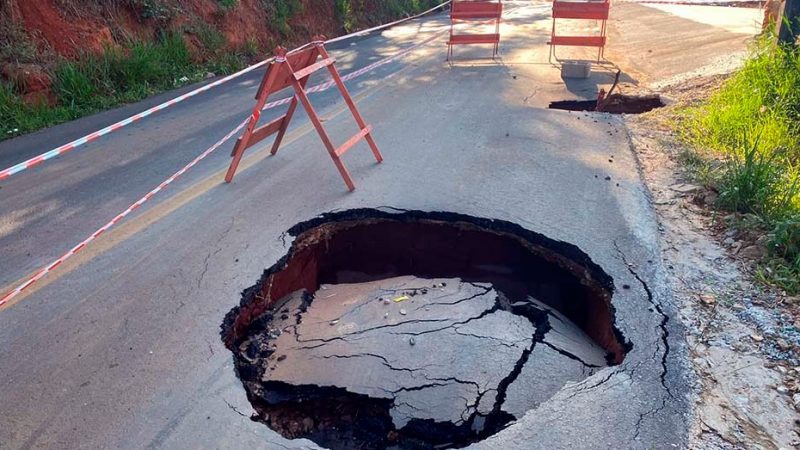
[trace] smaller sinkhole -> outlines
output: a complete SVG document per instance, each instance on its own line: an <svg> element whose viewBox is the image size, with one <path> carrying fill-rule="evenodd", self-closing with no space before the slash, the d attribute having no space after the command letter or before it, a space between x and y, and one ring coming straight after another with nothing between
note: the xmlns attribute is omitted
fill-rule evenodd
<svg viewBox="0 0 800 450"><path fill-rule="evenodd" d="M567 383L580 381L609 365L619 364L631 346L614 326L613 281L578 248L531 232L512 223L448 213L392 212L377 210L353 210L327 215L295 226L288 232L296 237L287 255L266 271L256 285L246 290L240 305L228 314L222 327L222 339L234 355L235 368L260 421L288 439L306 438L330 449L421 449L458 448L486 439L550 398Z"/></svg>
<svg viewBox="0 0 800 450"><path fill-rule="evenodd" d="M665 106L659 95L633 96L618 94L612 94L604 103L600 112L605 112L613 114L638 114L648 112L654 109ZM586 111L597 112L597 100L563 100L549 103L549 109L555 109L571 111Z"/></svg>

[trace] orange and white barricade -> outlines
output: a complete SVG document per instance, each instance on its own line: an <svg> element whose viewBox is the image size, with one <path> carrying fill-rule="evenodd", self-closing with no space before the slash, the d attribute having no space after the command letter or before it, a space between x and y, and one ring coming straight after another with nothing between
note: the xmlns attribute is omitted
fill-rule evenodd
<svg viewBox="0 0 800 450"><path fill-rule="evenodd" d="M598 47L598 52L597 60L599 63L604 54L604 50L607 40L607 22L610 11L610 0L590 1L577 1L553 0L552 15L553 21L550 42L550 62L555 56L555 46L573 46ZM599 34L589 35L557 35L557 19L595 20L599 22Z"/></svg>
<svg viewBox="0 0 800 450"><path fill-rule="evenodd" d="M447 61L451 59L453 45L468 44L493 44L493 59L498 54L500 38L500 26L503 6L501 0L495 1L473 0L454 0L451 4L451 19L450 36L448 42L448 52ZM494 26L494 33L456 33L456 25L460 23L470 23L474 24L481 23L488 23Z"/></svg>
<svg viewBox="0 0 800 450"><path fill-rule="evenodd" d="M233 159L225 176L226 182L231 182L245 150L277 132L271 151L272 155L276 154L299 102L302 104L328 152L349 190L353 191L355 186L347 169L340 157L362 139L366 140L377 162L381 162L383 158L372 136L372 127L365 123L334 65L335 59L329 55L324 47L324 37L317 37L313 42L296 50L289 52L282 48L276 49L276 58L269 67L259 87L256 98L256 105L243 134L237 141L232 152ZM361 130L339 147L335 147L307 95L306 86L312 73L326 67ZM289 87L293 88L294 94L286 114L264 125L257 127L261 112L270 95Z"/></svg>

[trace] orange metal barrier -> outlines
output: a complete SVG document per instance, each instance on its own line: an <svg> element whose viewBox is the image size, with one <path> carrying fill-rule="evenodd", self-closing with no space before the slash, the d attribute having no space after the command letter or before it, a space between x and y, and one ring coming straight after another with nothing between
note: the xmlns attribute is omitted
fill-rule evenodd
<svg viewBox="0 0 800 450"><path fill-rule="evenodd" d="M552 11L553 22L550 42L550 62L555 55L555 46L559 45L566 46L575 46L598 47L598 52L597 60L599 63L604 54L604 50L607 40L607 21L609 17L610 5L610 0L598 1L576 1L554 0ZM556 31L556 25L557 19L600 20L600 35L588 36L557 36Z"/></svg>
<svg viewBox="0 0 800 450"><path fill-rule="evenodd" d="M362 139L366 139L377 161L381 162L383 158L371 134L372 128L365 123L334 65L335 59L329 55L324 47L324 37L316 37L314 42L290 53L283 48L277 48L275 61L270 65L259 87L256 98L257 102L244 133L237 141L232 152L232 160L225 178L226 182L231 182L245 150L273 134L277 133L271 152L272 155L276 154L299 102L303 105L310 119L349 190L352 191L356 188L340 157ZM341 146L335 147L323 126L321 120L310 102L305 89L311 75L315 72L326 67L361 130ZM262 110L270 95L291 86L296 91L286 114L266 124L256 128Z"/></svg>
<svg viewBox="0 0 800 450"><path fill-rule="evenodd" d="M453 45L468 44L493 44L493 59L498 54L500 37L500 26L502 15L502 0L494 1L472 0L466 0L456 1L454 0L451 5L451 18L450 37L448 43L448 52L447 61L451 59ZM477 21L488 21L495 25L495 33L487 34L468 34L464 33L460 34L456 34L455 27L458 22L475 22Z"/></svg>

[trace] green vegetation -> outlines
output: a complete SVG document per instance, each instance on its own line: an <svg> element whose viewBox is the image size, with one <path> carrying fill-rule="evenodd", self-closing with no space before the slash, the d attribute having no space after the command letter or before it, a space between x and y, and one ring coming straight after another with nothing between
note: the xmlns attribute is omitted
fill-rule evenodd
<svg viewBox="0 0 800 450"><path fill-rule="evenodd" d="M335 0L335 7L338 20L342 23L343 29L347 32L353 31L358 27L359 22L374 25L407 16L417 14L442 3L442 0L388 0L377 2L376 8L370 11L366 10L363 2L355 0Z"/></svg>
<svg viewBox="0 0 800 450"><path fill-rule="evenodd" d="M270 21L269 25L283 36L289 36L291 33L291 28L289 24L289 20L296 15L302 12L302 3L298 0L262 0L262 4L267 12Z"/></svg>
<svg viewBox="0 0 800 450"><path fill-rule="evenodd" d="M220 7L224 10L229 10L233 9L238 5L239 1L240 0L217 0L218 3Z"/></svg>
<svg viewBox="0 0 800 450"><path fill-rule="evenodd" d="M218 74L227 74L242 68L247 57L240 52L231 53L222 51L225 44L224 36L210 28L196 34L204 46L208 46L203 63L195 61L182 35L178 33L166 33L154 42L134 42L124 48L107 47L101 55L86 54L73 61L64 60L57 63L52 71L52 91L56 100L55 105L30 106L25 104L16 93L15 87L5 82L0 82L0 137L7 138L106 109L120 104L141 100L150 95L201 80L209 71Z"/></svg>
<svg viewBox="0 0 800 450"><path fill-rule="evenodd" d="M800 146L800 49L788 46L775 46L774 36L766 35L755 44L751 58L703 104L686 110L683 123L683 135L698 152L690 158L691 165L702 181L720 193L717 204L722 209L739 213L745 218L739 225L745 228L762 230L766 233L770 258L759 268L762 278L791 292L800 292ZM724 164L713 165L712 161L720 156L724 158Z"/></svg>

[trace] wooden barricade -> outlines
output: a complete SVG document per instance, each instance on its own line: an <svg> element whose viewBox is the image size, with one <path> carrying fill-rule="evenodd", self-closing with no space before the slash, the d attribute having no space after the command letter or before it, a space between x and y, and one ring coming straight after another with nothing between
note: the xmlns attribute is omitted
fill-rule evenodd
<svg viewBox="0 0 800 450"><path fill-rule="evenodd" d="M258 89L255 107L243 134L237 141L232 152L232 160L225 177L225 182L231 182L245 150L277 132L271 151L272 155L276 154L296 109L299 101L303 106L349 190L353 191L355 186L347 169L340 157L362 139L366 140L379 164L383 158L372 136L372 127L366 124L344 84L335 66L335 59L330 56L324 47L324 37L316 37L313 42L296 50L289 52L282 48L277 48L275 61L270 65ZM310 101L305 89L311 75L315 72L325 68L327 69L351 112L360 130L342 145L335 147ZM261 113L270 95L290 87L294 89L294 95L288 109L287 113L262 126L257 126Z"/></svg>
<svg viewBox="0 0 800 450"><path fill-rule="evenodd" d="M576 1L554 0L552 10L553 23L550 41L550 62L555 56L555 46L575 46L598 47L598 52L597 62L601 60L607 40L607 22L610 10L610 0L598 1ZM595 20L600 22L600 31L599 35L577 36L567 36L557 35L556 28L557 19Z"/></svg>
<svg viewBox="0 0 800 450"><path fill-rule="evenodd" d="M499 50L500 34L500 26L502 15L502 1L466 0L462 0L458 1L454 0L451 4L451 19L450 36L448 42L448 52L447 61L451 59L453 45L470 44L493 44L493 58L497 56ZM464 33L456 33L456 25L461 22L488 22L495 26L495 32L490 34Z"/></svg>

